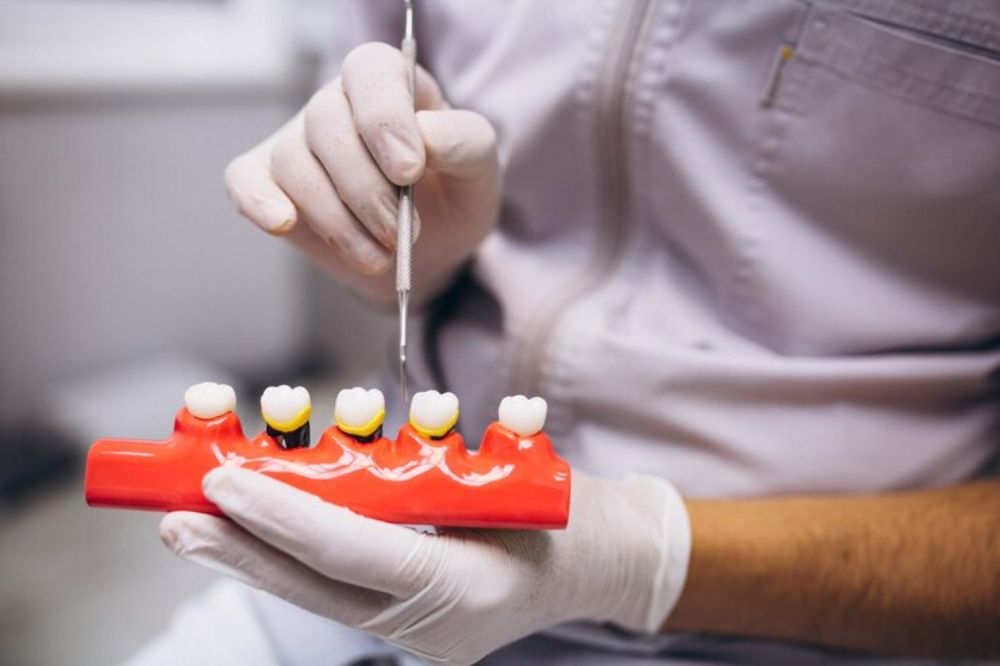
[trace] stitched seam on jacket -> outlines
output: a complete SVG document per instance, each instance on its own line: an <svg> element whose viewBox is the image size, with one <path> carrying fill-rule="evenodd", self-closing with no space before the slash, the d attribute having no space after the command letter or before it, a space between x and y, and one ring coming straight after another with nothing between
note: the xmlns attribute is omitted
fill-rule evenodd
<svg viewBox="0 0 1000 666"><path fill-rule="evenodd" d="M1000 125L1000 99L987 94L929 78L870 54L855 53L852 46L839 39L834 39L834 44L827 58L816 57L804 49L799 53L803 61L828 70L873 89L882 91L899 98L970 119L993 125Z"/></svg>
<svg viewBox="0 0 1000 666"><path fill-rule="evenodd" d="M971 45L992 48L1000 47L1000 24L963 13L949 11L943 8L922 3L898 1L888 2L881 0L841 0L827 4L834 7L841 7L855 11L869 17L896 24L902 29L910 28L923 30L933 34L949 37L966 42Z"/></svg>

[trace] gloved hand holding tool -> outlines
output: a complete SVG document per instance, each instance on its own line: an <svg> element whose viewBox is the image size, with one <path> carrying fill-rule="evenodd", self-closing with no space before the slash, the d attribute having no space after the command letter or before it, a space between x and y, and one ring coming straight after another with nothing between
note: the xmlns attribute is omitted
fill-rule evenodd
<svg viewBox="0 0 1000 666"><path fill-rule="evenodd" d="M495 131L487 120L475 112L450 108L434 79L424 69L417 67L414 93L410 92L406 60L398 49L382 43L367 43L352 50L344 60L340 76L317 91L302 110L274 134L230 163L226 171L227 192L242 214L268 233L286 237L322 268L370 300L385 306L396 303L393 254L397 241L398 186L413 185L416 208L413 272L419 276L410 301L415 306L441 288L496 224L502 175L497 158Z"/></svg>
<svg viewBox="0 0 1000 666"><path fill-rule="evenodd" d="M365 518L282 483L247 470L223 466L204 477L204 493L234 521L188 512L169 513L160 524L163 541L178 555L272 593L313 612L376 635L431 661L470 664L500 647L530 633L570 620L605 621L636 632L657 632L679 596L685 579L690 546L690 530L684 503L672 485L654 477L634 476L621 481L600 480L574 471L570 521L564 531L446 530L430 534Z"/></svg>

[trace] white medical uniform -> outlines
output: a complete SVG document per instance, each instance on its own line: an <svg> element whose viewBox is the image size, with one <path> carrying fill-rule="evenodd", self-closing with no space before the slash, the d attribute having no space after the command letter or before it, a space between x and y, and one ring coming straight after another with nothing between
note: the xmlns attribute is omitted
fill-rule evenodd
<svg viewBox="0 0 1000 666"><path fill-rule="evenodd" d="M477 110L497 127L506 177L500 229L486 240L470 268L428 317L416 384L452 389L462 398L462 430L472 440L494 416L501 397L514 393L542 395L549 401L548 433L574 467L610 477L637 470L666 477L688 496L737 497L797 493L861 493L941 486L996 473L1000 435L1000 3L972 0L801 0L521 1L420 0L416 13L420 57L454 107ZM500 651L485 663L873 663L872 658L789 645L703 636L666 636L644 641L606 629L578 627L561 638L535 636ZM349 663L344 629L257 593L246 593L281 663ZM400 40L402 13L396 2L360 2L354 9L364 15L352 42Z"/></svg>

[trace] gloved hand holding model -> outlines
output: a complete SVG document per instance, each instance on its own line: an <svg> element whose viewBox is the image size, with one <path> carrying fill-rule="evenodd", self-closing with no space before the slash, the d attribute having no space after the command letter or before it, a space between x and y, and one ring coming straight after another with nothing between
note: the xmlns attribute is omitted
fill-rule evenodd
<svg viewBox="0 0 1000 666"><path fill-rule="evenodd" d="M558 623L582 619L606 622L637 632L657 632L679 596L684 582L690 546L690 534L685 506L674 488L660 479L638 475L619 482L602 480L575 472L568 529L550 532L450 530L431 535L365 518L260 474L226 466L205 476L204 493L236 523L203 514L183 512L168 514L161 523L161 537L176 554L289 600L313 612L366 631L432 661L469 664L513 640Z"/></svg>
<svg viewBox="0 0 1000 666"><path fill-rule="evenodd" d="M433 77L418 67L414 100L408 89L405 63L400 51L385 44L369 43L355 49L345 58L340 76L314 94L304 109L264 142L232 161L225 174L228 193L242 213L265 231L285 236L322 268L375 302L389 303L394 293L390 269L396 238L397 186L417 183L415 195L418 213L413 268L421 277L416 301L441 287L496 223L501 179L494 130L487 120L475 112L450 109Z"/></svg>

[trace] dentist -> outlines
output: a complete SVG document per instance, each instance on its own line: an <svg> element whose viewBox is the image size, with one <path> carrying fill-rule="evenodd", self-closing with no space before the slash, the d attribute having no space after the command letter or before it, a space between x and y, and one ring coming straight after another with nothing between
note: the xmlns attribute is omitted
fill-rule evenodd
<svg viewBox="0 0 1000 666"><path fill-rule="evenodd" d="M386 43L368 42L347 53L338 72L286 126L229 164L225 182L234 204L254 225L294 246L375 305L391 305L396 186L415 183L420 225L415 254L416 300L427 310L418 385L446 387L462 398L463 430L479 433L506 394L542 395L549 401L546 430L574 468L572 512L566 531L533 533L450 530L434 536L366 519L249 472L222 468L205 477L205 492L232 520L178 512L163 519L161 536L173 551L290 602L233 587L194 607L136 662L211 654L216 663L352 663L377 658L454 663L877 663L876 653L899 663L1000 656L1000 385L1000 57L984 30L959 30L960 25L1000 26L1000 9L930 3L665 2L477 3L442 0L421 4L417 27L422 51L414 101L407 92L402 55ZM394 42L402 30L395 2L356 4L358 38Z"/></svg>

